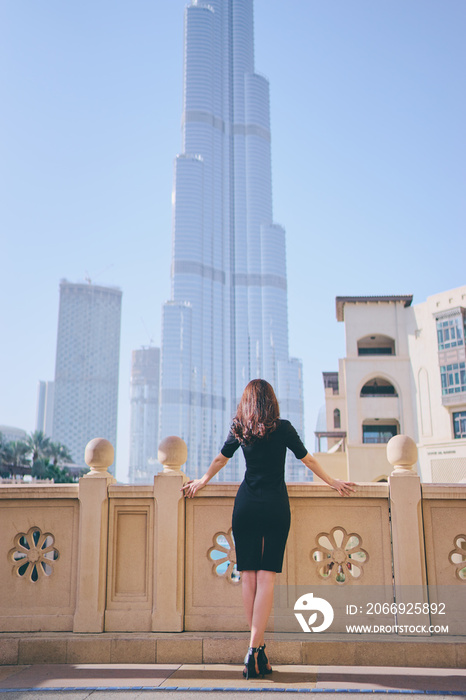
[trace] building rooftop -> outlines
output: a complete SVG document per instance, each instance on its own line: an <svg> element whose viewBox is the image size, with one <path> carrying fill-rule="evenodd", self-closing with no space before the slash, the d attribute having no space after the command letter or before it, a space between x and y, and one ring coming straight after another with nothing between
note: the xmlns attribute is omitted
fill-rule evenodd
<svg viewBox="0 0 466 700"><path fill-rule="evenodd" d="M413 297L413 295L391 295L387 296L336 296L336 316L338 321L344 321L344 305L347 303L382 303L403 302L405 308L411 305Z"/></svg>
<svg viewBox="0 0 466 700"><path fill-rule="evenodd" d="M103 291L107 293L110 293L121 296L122 292L120 288L116 286L106 286L93 284L91 280L87 277L85 282L70 282L65 278L60 279L60 288L67 287L72 290L82 290L91 292L96 291Z"/></svg>
<svg viewBox="0 0 466 700"><path fill-rule="evenodd" d="M27 432L23 429L16 427L12 426L0 425L0 433L6 441L21 440L27 437Z"/></svg>
<svg viewBox="0 0 466 700"><path fill-rule="evenodd" d="M331 388L336 395L339 391L339 374L337 370L332 372L323 372L322 374L323 376L324 388Z"/></svg>

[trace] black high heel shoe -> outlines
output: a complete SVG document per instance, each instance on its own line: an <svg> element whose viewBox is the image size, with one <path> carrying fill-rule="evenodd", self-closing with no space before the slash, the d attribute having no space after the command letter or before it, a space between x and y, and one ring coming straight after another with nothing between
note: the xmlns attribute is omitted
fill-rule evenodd
<svg viewBox="0 0 466 700"><path fill-rule="evenodd" d="M264 675L259 664L259 655L260 647L249 647L246 656L244 660L245 668L243 671L243 677L247 679L260 677L258 675ZM259 672L256 671L256 652L257 654L257 661Z"/></svg>
<svg viewBox="0 0 466 700"><path fill-rule="evenodd" d="M266 645L265 644L259 647L258 660L259 670L262 666L262 674L271 674L273 670L272 668L266 668L269 663L268 658L265 652Z"/></svg>

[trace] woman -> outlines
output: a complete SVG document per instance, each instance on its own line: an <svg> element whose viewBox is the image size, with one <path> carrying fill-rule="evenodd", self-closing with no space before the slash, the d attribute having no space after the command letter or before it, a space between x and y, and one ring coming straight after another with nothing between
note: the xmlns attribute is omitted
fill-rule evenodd
<svg viewBox="0 0 466 700"><path fill-rule="evenodd" d="M290 421L280 419L278 402L271 385L264 380L254 379L246 386L241 399L226 442L203 476L184 485L183 489L186 497L193 497L197 491L205 486L226 464L241 445L246 463L245 477L236 495L232 522L237 558L237 568L241 573L243 601L251 633L249 649L245 659L244 678L251 678L273 672L265 653L264 633L272 607L275 575L281 572L286 542L290 525L290 508L284 476L286 452L287 448L320 478L344 496L354 490L354 484L331 478L307 451Z"/></svg>

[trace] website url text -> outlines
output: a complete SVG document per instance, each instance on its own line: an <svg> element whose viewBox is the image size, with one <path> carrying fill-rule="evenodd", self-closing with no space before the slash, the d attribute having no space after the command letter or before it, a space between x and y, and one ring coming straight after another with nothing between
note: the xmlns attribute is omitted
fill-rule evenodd
<svg viewBox="0 0 466 700"><path fill-rule="evenodd" d="M395 633L432 634L448 634L448 625L398 625L346 625L346 633L384 633L391 634Z"/></svg>

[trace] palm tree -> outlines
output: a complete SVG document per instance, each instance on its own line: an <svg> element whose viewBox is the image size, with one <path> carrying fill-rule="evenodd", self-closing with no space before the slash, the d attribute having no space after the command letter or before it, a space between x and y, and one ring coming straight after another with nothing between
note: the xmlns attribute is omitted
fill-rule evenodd
<svg viewBox="0 0 466 700"><path fill-rule="evenodd" d="M60 464L72 463L73 461L71 454L66 446L58 442L50 442L47 452L47 456L51 459L54 467Z"/></svg>
<svg viewBox="0 0 466 700"><path fill-rule="evenodd" d="M8 466L7 449L8 444L5 440L3 435L0 431L0 473L3 475L7 475L9 472L1 468Z"/></svg>
<svg viewBox="0 0 466 700"><path fill-rule="evenodd" d="M34 477L40 479L52 479L57 483L72 482L76 477L65 467L59 467L73 461L68 448L59 442L53 442L41 431L33 431L24 441L6 442L0 432L0 471L4 474L29 473Z"/></svg>
<svg viewBox="0 0 466 700"><path fill-rule="evenodd" d="M48 450L50 446L50 439L41 431L36 430L26 437L26 441L25 441L29 448L33 464L40 458L44 458L48 457Z"/></svg>
<svg viewBox="0 0 466 700"><path fill-rule="evenodd" d="M53 479L54 483L73 483L74 479L73 476L66 467L62 467L53 464L49 464L47 471L47 478Z"/></svg>
<svg viewBox="0 0 466 700"><path fill-rule="evenodd" d="M50 461L46 458L37 458L34 462L32 466L31 473L32 477L41 480L53 478L49 475Z"/></svg>
<svg viewBox="0 0 466 700"><path fill-rule="evenodd" d="M3 464L4 451L6 447L7 444L2 433L0 431L0 464Z"/></svg>
<svg viewBox="0 0 466 700"><path fill-rule="evenodd" d="M21 441L12 441L4 445L2 452L2 461L5 466L14 467L26 467L30 466L27 456L30 451L29 445Z"/></svg>

